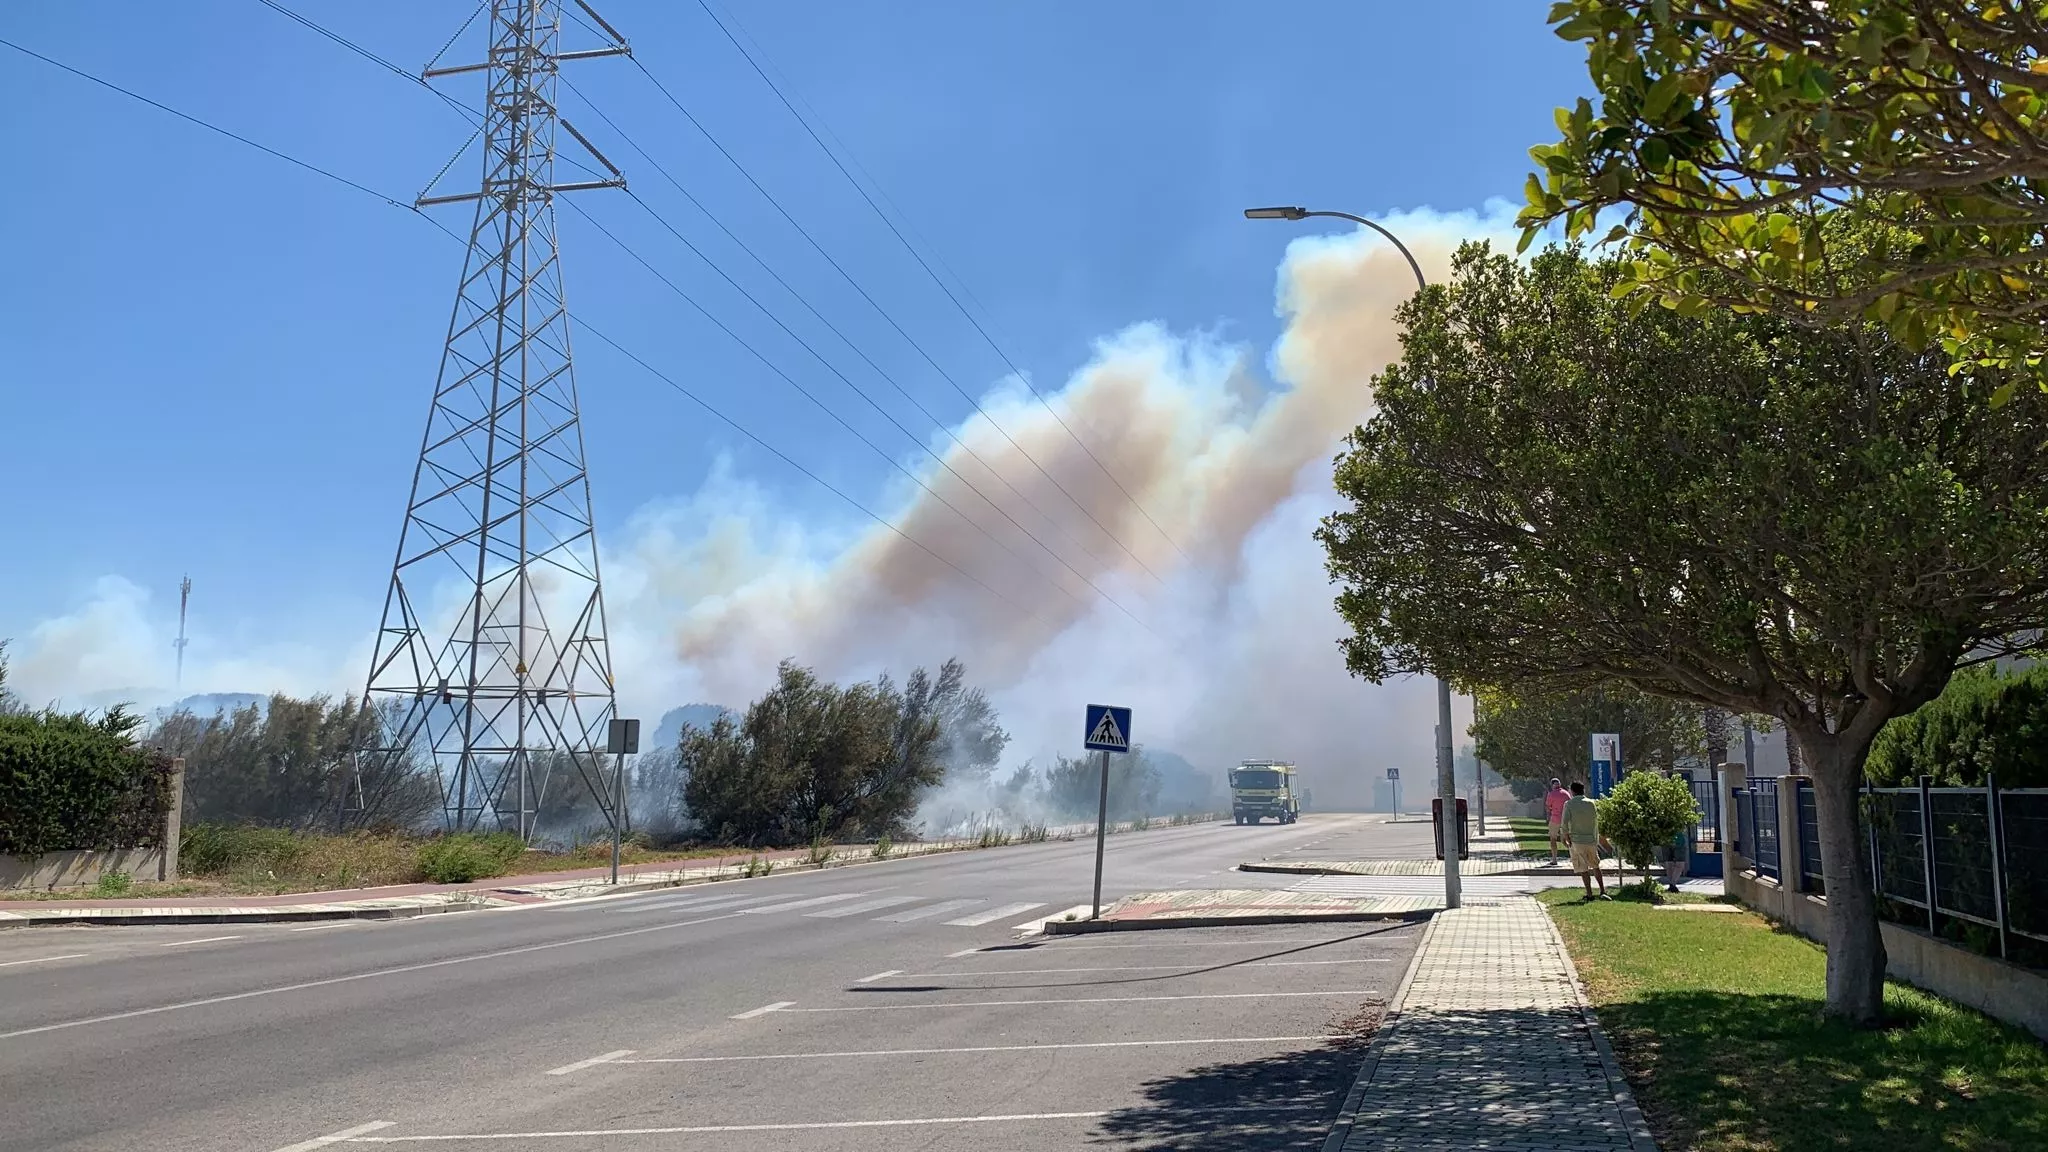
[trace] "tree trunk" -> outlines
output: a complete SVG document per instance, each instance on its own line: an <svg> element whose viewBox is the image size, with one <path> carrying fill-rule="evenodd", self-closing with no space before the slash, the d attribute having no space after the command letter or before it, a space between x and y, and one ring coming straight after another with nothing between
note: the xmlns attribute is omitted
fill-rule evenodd
<svg viewBox="0 0 2048 1152"><path fill-rule="evenodd" d="M1850 747L1834 734L1788 732L1788 745L1798 742L1813 783L1828 915L1826 1013L1860 1025L1873 1025L1881 1021L1887 958L1879 926L1866 839L1858 817L1858 790L1868 746Z"/></svg>

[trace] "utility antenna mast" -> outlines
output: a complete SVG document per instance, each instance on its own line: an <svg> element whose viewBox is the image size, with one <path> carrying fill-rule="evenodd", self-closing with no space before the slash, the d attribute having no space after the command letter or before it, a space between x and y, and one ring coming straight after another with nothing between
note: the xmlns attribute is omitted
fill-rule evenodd
<svg viewBox="0 0 2048 1152"><path fill-rule="evenodd" d="M380 723L367 757L390 771L417 757L435 762L447 828L465 831L490 822L530 839L548 781L574 767L611 819L619 809L600 761L614 705L614 688L553 207L556 193L625 186L624 177L558 111L554 100L560 62L631 53L624 39L582 0L573 2L612 42L585 50L560 50L562 0L492 0L487 59L481 63L424 69L424 78L486 72L482 182L477 192L420 196L417 207L474 201L473 224L364 696ZM610 177L583 182L554 182L558 124Z"/></svg>
<svg viewBox="0 0 2048 1152"><path fill-rule="evenodd" d="M186 626L189 601L192 584L188 574L181 581L180 621L179 634L173 645L177 653L174 690L182 691L182 668L185 650L188 644Z"/></svg>

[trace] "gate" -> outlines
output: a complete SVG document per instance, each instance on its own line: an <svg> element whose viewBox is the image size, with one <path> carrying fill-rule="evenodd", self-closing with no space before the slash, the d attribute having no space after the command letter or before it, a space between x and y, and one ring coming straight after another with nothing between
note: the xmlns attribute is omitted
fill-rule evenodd
<svg viewBox="0 0 2048 1152"><path fill-rule="evenodd" d="M1688 779L1695 802L1701 814L1699 821L1693 825L1689 835L1688 875L1695 877L1719 877L1723 875L1721 802L1714 780Z"/></svg>

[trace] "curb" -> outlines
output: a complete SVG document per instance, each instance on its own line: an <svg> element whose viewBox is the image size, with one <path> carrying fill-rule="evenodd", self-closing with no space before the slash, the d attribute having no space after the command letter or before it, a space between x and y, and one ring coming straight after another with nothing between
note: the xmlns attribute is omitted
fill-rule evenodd
<svg viewBox="0 0 2048 1152"><path fill-rule="evenodd" d="M59 910L17 920L0 918L0 929L26 929L48 926L152 926L192 924L281 923L338 920L386 920L485 910L490 906L476 902L451 902L446 904L409 907L306 909L279 911L221 909L188 913L127 913L99 914L89 909Z"/></svg>
<svg viewBox="0 0 2048 1152"><path fill-rule="evenodd" d="M1437 926L1433 912L1428 914L1430 921L1373 1037L1352 1087L1347 1094L1330 1132L1321 1146L1320 1152L1341 1152L1351 1133L1370 1081L1384 1052L1398 1030L1407 997L1422 960L1433 939Z"/></svg>
<svg viewBox="0 0 2048 1152"><path fill-rule="evenodd" d="M1285 863L1241 862L1233 869L1240 872L1343 876L1366 878L1383 878L1381 874L1370 873L1308 865L1298 865ZM1475 873L1474 875L1495 876L1516 876L1571 875L1544 867L1529 867L1500 872ZM1391 873L1384 876L1400 876L1442 877L1440 871L1435 873Z"/></svg>
<svg viewBox="0 0 2048 1152"><path fill-rule="evenodd" d="M1139 920L1095 920L1049 921L1042 928L1043 935L1078 935L1122 931L1166 930L1190 928L1330 923L1348 923L1396 920L1411 921L1426 920L1435 914L1432 910L1411 912L1355 912L1288 914L1254 914L1198 917L1194 916L1162 917Z"/></svg>

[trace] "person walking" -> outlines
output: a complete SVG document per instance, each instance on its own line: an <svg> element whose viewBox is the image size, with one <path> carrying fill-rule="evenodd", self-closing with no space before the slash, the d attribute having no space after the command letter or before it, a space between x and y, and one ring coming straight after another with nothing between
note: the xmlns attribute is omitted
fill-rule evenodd
<svg viewBox="0 0 2048 1152"><path fill-rule="evenodd" d="M1571 786L1571 797L1564 805L1562 823L1568 839L1571 866L1581 879L1587 901L1594 899L1594 884L1597 879L1600 899L1608 899L1599 853L1600 840L1596 802L1584 795L1585 785L1575 781Z"/></svg>
<svg viewBox="0 0 2048 1152"><path fill-rule="evenodd" d="M1550 867L1557 864L1560 844L1565 842L1563 821L1565 807L1572 794L1566 791L1560 779L1552 777L1548 791L1544 795L1549 837Z"/></svg>

